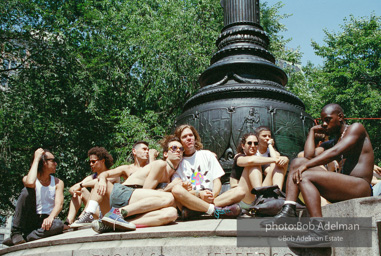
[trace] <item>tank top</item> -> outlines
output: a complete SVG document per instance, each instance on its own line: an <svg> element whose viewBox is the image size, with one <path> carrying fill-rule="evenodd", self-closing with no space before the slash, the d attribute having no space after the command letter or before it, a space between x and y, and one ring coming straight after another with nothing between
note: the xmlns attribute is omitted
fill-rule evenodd
<svg viewBox="0 0 381 256"><path fill-rule="evenodd" d="M54 207L55 197L55 189L56 191L55 184L55 180L53 176L50 176L51 178L50 184L47 186L43 186L37 178L36 180L36 184L35 188L36 194L36 213L39 214L50 214Z"/></svg>
<svg viewBox="0 0 381 256"><path fill-rule="evenodd" d="M268 147L267 150L264 154L262 154L258 151L260 150L257 150L256 155L259 156L266 157L270 157L270 152Z"/></svg>

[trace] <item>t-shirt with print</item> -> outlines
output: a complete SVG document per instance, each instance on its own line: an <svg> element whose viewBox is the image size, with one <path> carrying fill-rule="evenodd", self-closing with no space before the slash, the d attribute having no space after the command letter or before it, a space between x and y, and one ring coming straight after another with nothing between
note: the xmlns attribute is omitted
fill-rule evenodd
<svg viewBox="0 0 381 256"><path fill-rule="evenodd" d="M193 155L188 157L184 156L182 161L180 163L176 173L172 176L172 180L176 178L181 178L182 181L190 181L192 185L193 190L204 190L206 189L213 190L213 181L217 178L219 178L225 174L225 173L218 161L213 153L207 150L197 150Z"/></svg>

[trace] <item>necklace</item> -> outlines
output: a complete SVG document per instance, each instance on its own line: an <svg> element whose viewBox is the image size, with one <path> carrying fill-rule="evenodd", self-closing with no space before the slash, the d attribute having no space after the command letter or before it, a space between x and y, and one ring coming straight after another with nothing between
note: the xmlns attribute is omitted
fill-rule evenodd
<svg viewBox="0 0 381 256"><path fill-rule="evenodd" d="M344 130L340 138L341 139L342 139L349 125L346 125Z"/></svg>
<svg viewBox="0 0 381 256"><path fill-rule="evenodd" d="M168 161L166 161L171 168L176 171L176 170L171 163L167 160Z"/></svg>
<svg viewBox="0 0 381 256"><path fill-rule="evenodd" d="M41 184L45 184L50 183L50 176L49 179L44 180L40 179L38 179Z"/></svg>
<svg viewBox="0 0 381 256"><path fill-rule="evenodd" d="M344 157L342 153L340 157L341 159L341 160L339 164L339 168L342 170L339 172L343 173ZM344 136L347 129L349 125L346 125L344 130L340 138L341 141L343 137Z"/></svg>

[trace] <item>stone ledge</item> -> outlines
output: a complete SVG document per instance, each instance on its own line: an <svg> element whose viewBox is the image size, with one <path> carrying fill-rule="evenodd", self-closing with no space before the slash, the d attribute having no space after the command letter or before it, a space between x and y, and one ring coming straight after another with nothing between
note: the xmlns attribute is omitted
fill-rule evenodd
<svg viewBox="0 0 381 256"><path fill-rule="evenodd" d="M322 208L322 212L324 217L372 217L372 227L376 227L375 221L381 219L381 195L376 197L367 197L348 200L332 204L327 205Z"/></svg>
<svg viewBox="0 0 381 256"><path fill-rule="evenodd" d="M295 256L288 248L272 248L268 247L260 248L237 247L237 219L205 219L192 221L180 222L170 225L158 227L140 228L132 232L126 232L97 234L91 229L83 229L68 232L55 236L0 250L0 255L35 255L46 256L101 255L119 256L123 255L180 256L184 255L231 256ZM372 226L376 224L376 220L381 218L381 196L348 200L323 207L323 216L328 217L372 217L373 221ZM372 248L334 248L329 254L318 251L306 251L304 255L332 255L337 256L364 255L375 256L379 255L377 232L374 226L372 232Z"/></svg>

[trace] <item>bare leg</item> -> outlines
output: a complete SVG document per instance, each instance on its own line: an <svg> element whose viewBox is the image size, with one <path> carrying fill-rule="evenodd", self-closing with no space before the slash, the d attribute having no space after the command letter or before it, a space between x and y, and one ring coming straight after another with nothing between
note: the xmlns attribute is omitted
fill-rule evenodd
<svg viewBox="0 0 381 256"><path fill-rule="evenodd" d="M69 208L67 219L69 223L70 224L74 222L76 216L78 211L80 208L82 203L87 204L88 200L90 197L90 193L86 188L82 188L81 191L81 195L77 195L76 197L72 197Z"/></svg>
<svg viewBox="0 0 381 256"><path fill-rule="evenodd" d="M287 170L288 165L287 165L283 167L276 165L274 170L273 172L272 181L272 185L278 185L281 191L283 187L284 178Z"/></svg>
<svg viewBox="0 0 381 256"><path fill-rule="evenodd" d="M173 206L174 204L174 199L172 194L168 192L164 192L150 189L135 189L130 199L129 204L121 208L127 211L129 216L149 212L163 208Z"/></svg>
<svg viewBox="0 0 381 256"><path fill-rule="evenodd" d="M91 194L91 192L89 192L89 190L85 188L82 188L81 195L82 201L84 205L88 205L87 204L90 198Z"/></svg>
<svg viewBox="0 0 381 256"><path fill-rule="evenodd" d="M185 189L180 185L177 185L173 187L172 192L173 195L176 200L177 201L182 205L186 207L191 210L201 212L207 212L209 208L209 204L201 199L193 195Z"/></svg>
<svg viewBox="0 0 381 256"><path fill-rule="evenodd" d="M238 186L234 188L225 192L214 199L214 202L215 206L222 207L238 203L245 197L246 193L246 192L243 186Z"/></svg>
<svg viewBox="0 0 381 256"><path fill-rule="evenodd" d="M361 178L335 173L323 171L318 169L314 170L310 169L303 172L302 177L303 178L299 185L301 191L305 201L309 214L313 217L322 217L320 195L327 199L328 201L335 202L356 198L370 196L370 187L368 182Z"/></svg>
<svg viewBox="0 0 381 256"><path fill-rule="evenodd" d="M93 200L98 202L101 205L107 205L109 206L104 208L106 209L102 209L102 206L101 209L102 213L105 213L109 211L110 209L110 204L109 202L111 193L114 185L109 181L107 181L107 189L105 195L102 196L97 193L98 187L98 181L95 185L91 192L91 194L89 200Z"/></svg>
<svg viewBox="0 0 381 256"><path fill-rule="evenodd" d="M176 221L177 217L178 217L176 208L172 207L166 207L161 209L142 214L140 214L133 218L127 219L126 220L136 225L158 226L165 225L170 223Z"/></svg>
<svg viewBox="0 0 381 256"><path fill-rule="evenodd" d="M71 224L74 222L76 215L78 211L81 206L82 202L82 200L81 196L72 197L72 198L70 202L69 210L68 214L67 219L70 225Z"/></svg>
<svg viewBox="0 0 381 256"><path fill-rule="evenodd" d="M262 173L261 166L252 166L250 167L245 167L239 182L238 187L240 187L244 190L245 194L244 198L241 200L245 203L250 204L255 200L255 195L252 194L251 191L253 188L262 186Z"/></svg>
<svg viewBox="0 0 381 256"><path fill-rule="evenodd" d="M293 175L297 170L300 165L307 161L307 159L305 158L295 158L291 163L289 173L287 178L286 187L286 200L296 202L297 199L300 191L298 185L294 183L293 178L292 180Z"/></svg>
<svg viewBox="0 0 381 256"><path fill-rule="evenodd" d="M271 164L264 170L264 174L266 175L263 181L261 186L269 186L273 185L273 180L274 170L276 167L277 166L273 163Z"/></svg>

